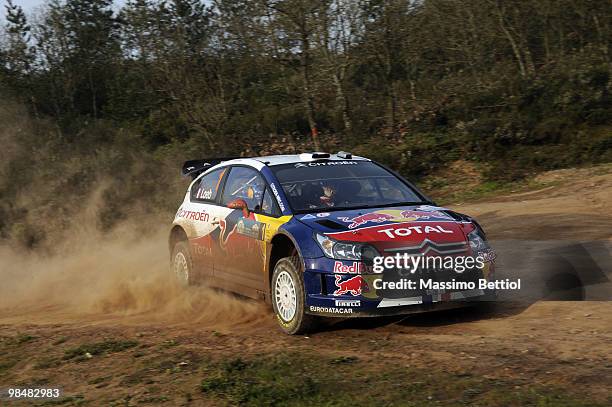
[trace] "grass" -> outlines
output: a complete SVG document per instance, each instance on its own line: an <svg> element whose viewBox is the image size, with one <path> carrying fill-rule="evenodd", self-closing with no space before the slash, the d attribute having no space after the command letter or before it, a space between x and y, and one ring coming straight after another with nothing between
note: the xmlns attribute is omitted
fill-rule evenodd
<svg viewBox="0 0 612 407"><path fill-rule="evenodd" d="M180 345L179 344L179 342L173 339L168 339L170 340L166 340L159 346L163 349L166 349Z"/></svg>
<svg viewBox="0 0 612 407"><path fill-rule="evenodd" d="M514 407L522 406L545 407L595 407L610 404L593 402L580 388L544 386L522 378L484 377L469 371L453 373L436 366L421 368L409 365L405 360L381 359L373 363L368 357L349 352L336 353L329 355L309 351L255 354L247 357L223 357L211 359L207 355L201 356L190 350L174 351L172 355L158 355L159 348L151 347L147 358L133 359L131 355L118 356L115 363L101 374L90 377L87 383L93 391L86 401L81 395L66 394L62 399L41 401L41 405L77 405L100 401L97 397L116 396L115 402L105 401L105 405L148 404L175 403L179 401L204 400L211 405L278 406L347 406L435 406ZM143 352L136 341L106 340L100 342L88 343L66 350L64 355L39 357L35 369L46 369L44 379L28 379L33 383L57 383L53 370L90 372L89 364L61 363L65 361L90 359L85 356L88 352L92 357L126 351ZM12 336L9 341L0 342L0 366L9 372L24 357L24 350ZM166 393L166 389L172 389L173 393ZM147 392L139 393L145 387Z"/></svg>
<svg viewBox="0 0 612 407"><path fill-rule="evenodd" d="M530 180L522 180L513 182L485 181L477 185L447 192L441 192L428 184L427 189L429 193L438 204L443 205L449 205L460 202L468 202L479 201L496 196L519 192L525 192L550 186L553 184L543 184Z"/></svg>
<svg viewBox="0 0 612 407"><path fill-rule="evenodd" d="M17 344L22 344L27 343L36 339L36 337L28 334L19 334L18 336L17 334L16 340Z"/></svg>
<svg viewBox="0 0 612 407"><path fill-rule="evenodd" d="M101 376L88 381L88 384L94 385L98 385L109 381L111 380L113 376Z"/></svg>
<svg viewBox="0 0 612 407"><path fill-rule="evenodd" d="M56 399L45 401L39 404L41 406L49 406L66 405L75 406L82 405L86 403L84 396L80 395L73 396L69 396L58 399Z"/></svg>
<svg viewBox="0 0 612 407"><path fill-rule="evenodd" d="M63 359L68 360L76 358L78 360L83 360L89 357L86 355L96 356L104 354L120 352L134 347L138 345L138 342L129 340L123 341L108 340L101 342L87 344L83 344L77 347L66 350Z"/></svg>
<svg viewBox="0 0 612 407"><path fill-rule="evenodd" d="M214 370L208 372L207 378L202 381L201 390L206 394L219 396L233 403L251 405L273 405L288 402L311 401L309 402L320 401L317 397L321 392L319 383L307 374L296 380L295 373L298 369L291 369L292 360L282 357L277 358L249 361L245 361L240 358L231 359L222 363Z"/></svg>
<svg viewBox="0 0 612 407"><path fill-rule="evenodd" d="M35 369L47 369L54 368L60 366L61 362L61 360L57 358L53 357L43 357L36 362L34 366Z"/></svg>
<svg viewBox="0 0 612 407"><path fill-rule="evenodd" d="M440 205L449 205L464 202L472 202L484 200L502 195L507 195L513 193L520 193L532 191L550 187L555 187L573 179L572 171L587 171L589 176L604 175L612 172L612 164L601 164L582 168L575 168L560 170L562 172L567 170L567 174L556 180L550 180L544 181L539 180L538 175L547 174L552 172L545 172L529 176L523 179L512 181L484 181L473 184L469 178L449 180L447 177L432 175L424 178L419 184L425 191L430 196Z"/></svg>
<svg viewBox="0 0 612 407"><path fill-rule="evenodd" d="M12 356L3 356L0 360L0 374L4 373L12 368L19 362L20 358L16 356L10 355Z"/></svg>
<svg viewBox="0 0 612 407"><path fill-rule="evenodd" d="M6 373L18 364L22 358L19 350L21 346L30 342L36 339L36 337L28 334L21 333L14 336L6 336L0 337L0 375Z"/></svg>
<svg viewBox="0 0 612 407"><path fill-rule="evenodd" d="M432 369L418 369L390 364L373 368L366 363L350 356L330 358L292 353L285 353L273 356L267 355L251 359L233 358L207 366L200 388L204 394L230 403L248 406L271 405L307 406L312 405L338 406L351 405L358 406L381 405L423 406L501 406L574 407L599 406L591 401L580 401L579 397L557 388L534 386L519 386L511 381L495 380L463 374L455 374Z"/></svg>
<svg viewBox="0 0 612 407"><path fill-rule="evenodd" d="M59 338L52 343L54 345L59 345L65 343L68 339L68 337L64 336L63 336Z"/></svg>

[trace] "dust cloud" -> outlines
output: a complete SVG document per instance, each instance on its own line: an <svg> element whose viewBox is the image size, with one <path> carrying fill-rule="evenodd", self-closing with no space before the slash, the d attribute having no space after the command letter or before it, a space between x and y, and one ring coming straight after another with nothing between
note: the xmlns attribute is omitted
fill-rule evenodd
<svg viewBox="0 0 612 407"><path fill-rule="evenodd" d="M218 328L249 325L269 316L267 308L262 304L221 293L202 286L183 288L176 283L170 271L167 243L170 217L162 208L169 208L176 204L184 192L184 181L179 179L172 185L168 180L177 178L178 169L141 151L138 155L122 152L122 145L92 147L85 135L81 143L68 148L53 125L28 116L24 108L3 99L0 103L0 145L0 237L0 323L67 323L88 321L94 323L125 323L196 324ZM149 182L151 170L145 163L157 167L153 183ZM41 146L40 139L44 136L49 141ZM146 193L149 200L137 199Z"/></svg>
<svg viewBox="0 0 612 407"><path fill-rule="evenodd" d="M267 311L263 304L235 297L201 286L185 288L176 283L170 270L167 243L167 227L160 227L145 233L135 232L136 228L127 223L104 235L90 227L74 228L65 240L56 244L52 254L35 251L28 251L8 246L0 247L0 323L14 320L46 323L93 322L107 320L120 323L190 323L219 328L250 324L267 317Z"/></svg>

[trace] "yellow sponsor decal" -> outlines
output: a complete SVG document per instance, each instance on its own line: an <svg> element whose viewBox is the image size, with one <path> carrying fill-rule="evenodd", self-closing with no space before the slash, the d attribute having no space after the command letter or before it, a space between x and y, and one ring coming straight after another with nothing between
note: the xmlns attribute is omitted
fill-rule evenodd
<svg viewBox="0 0 612 407"><path fill-rule="evenodd" d="M264 239L263 237L264 242L269 243L276 233L281 226L289 221L292 217L291 215L283 216L277 218L260 214L255 214L255 217L258 222L265 224Z"/></svg>
<svg viewBox="0 0 612 407"><path fill-rule="evenodd" d="M292 217L292 215L281 216L277 218L260 214L254 214L257 221L265 225L263 235L263 241L259 243L265 258L263 271L265 272L265 268L268 262L267 256L269 251L268 249L271 241L273 237L277 234L278 230L281 226L289 221Z"/></svg>

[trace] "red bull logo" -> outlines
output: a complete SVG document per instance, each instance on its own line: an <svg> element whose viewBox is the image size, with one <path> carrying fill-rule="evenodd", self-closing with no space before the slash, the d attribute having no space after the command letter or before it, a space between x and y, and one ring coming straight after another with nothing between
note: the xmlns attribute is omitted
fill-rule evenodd
<svg viewBox="0 0 612 407"><path fill-rule="evenodd" d="M390 221L400 222L409 221L413 221L421 219L429 219L430 215L423 215L423 214L413 210L381 210L357 216L353 218L343 217L339 217L338 219L344 222L351 222L347 228L352 229L358 227L370 222L375 223L380 223Z"/></svg>
<svg viewBox="0 0 612 407"><path fill-rule="evenodd" d="M356 262L354 262L349 266L340 261L335 261L334 266L333 272L336 274L337 273L361 274L363 266L362 263Z"/></svg>
<svg viewBox="0 0 612 407"><path fill-rule="evenodd" d="M368 284L364 278L360 276L356 276L343 281L340 275L335 275L335 284L338 288L334 291L334 295L338 296L339 295L350 294L354 296L359 296L363 292L369 292L369 288Z"/></svg>
<svg viewBox="0 0 612 407"><path fill-rule="evenodd" d="M365 224L369 222L380 223L393 220L394 216L387 214L383 213L371 212L371 213L360 215L351 219L344 217L338 218L344 222L351 222L348 227L352 229Z"/></svg>

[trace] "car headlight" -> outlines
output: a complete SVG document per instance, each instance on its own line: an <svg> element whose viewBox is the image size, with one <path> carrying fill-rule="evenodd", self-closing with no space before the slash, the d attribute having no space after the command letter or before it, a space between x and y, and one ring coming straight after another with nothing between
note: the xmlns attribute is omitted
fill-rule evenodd
<svg viewBox="0 0 612 407"><path fill-rule="evenodd" d="M356 260L373 261L371 260L379 254L372 246L358 243L346 242L337 241L319 233L315 233L315 239L327 257L340 260Z"/></svg>
<svg viewBox="0 0 612 407"><path fill-rule="evenodd" d="M468 241L473 252L477 253L491 249L485 238L481 233L480 229L476 227L476 229L468 234Z"/></svg>

